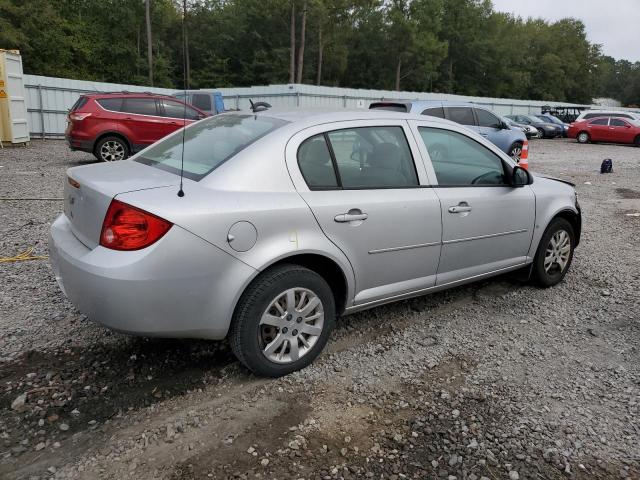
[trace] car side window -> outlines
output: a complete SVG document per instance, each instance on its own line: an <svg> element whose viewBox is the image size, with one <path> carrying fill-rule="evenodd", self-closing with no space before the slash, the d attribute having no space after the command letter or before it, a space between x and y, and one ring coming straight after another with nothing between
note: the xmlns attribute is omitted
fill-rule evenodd
<svg viewBox="0 0 640 480"><path fill-rule="evenodd" d="M321 134L312 137L304 141L300 146L297 153L298 164L302 174L308 186L312 189L334 189L338 187L338 184L330 152L324 136L325 135Z"/></svg>
<svg viewBox="0 0 640 480"><path fill-rule="evenodd" d="M452 121L464 125L475 125L475 121L473 113L473 109L469 107L446 107L447 114L447 118Z"/></svg>
<svg viewBox="0 0 640 480"><path fill-rule="evenodd" d="M163 100L164 112L164 116L172 118L178 118L180 119L185 118L189 120L196 120L200 118L199 112L192 108L181 103L175 101L167 100Z"/></svg>
<svg viewBox="0 0 640 480"><path fill-rule="evenodd" d="M483 109L476 109L476 114L478 121L478 126L483 127L495 128L497 129L501 128L502 122L493 114Z"/></svg>
<svg viewBox="0 0 640 480"><path fill-rule="evenodd" d="M399 188L414 187L419 185L418 179L410 148L402 128L397 126L366 127L346 129L329 132L327 135L338 171L338 178L343 189L374 188Z"/></svg>
<svg viewBox="0 0 640 480"><path fill-rule="evenodd" d="M612 118L611 120L610 118L610 126L619 126L623 127L627 125L628 124L624 121L619 119Z"/></svg>
<svg viewBox="0 0 640 480"><path fill-rule="evenodd" d="M463 134L449 130L426 127L420 127L419 132L427 148L438 182L439 186L457 186L461 187L472 186L503 185L508 184L501 158L482 145Z"/></svg>
<svg viewBox="0 0 640 480"><path fill-rule="evenodd" d="M123 98L103 98L96 101L106 110L118 112L122 110Z"/></svg>
<svg viewBox="0 0 640 480"><path fill-rule="evenodd" d="M434 108L429 108L422 111L422 115L427 115L435 117L445 119L443 107L432 107Z"/></svg>
<svg viewBox="0 0 640 480"><path fill-rule="evenodd" d="M156 102L154 98L125 98L123 101L122 111L127 113L145 115L157 116L158 114L156 107Z"/></svg>
<svg viewBox="0 0 640 480"><path fill-rule="evenodd" d="M608 125L609 119L607 118L599 118L601 119L597 119L591 122L591 125Z"/></svg>

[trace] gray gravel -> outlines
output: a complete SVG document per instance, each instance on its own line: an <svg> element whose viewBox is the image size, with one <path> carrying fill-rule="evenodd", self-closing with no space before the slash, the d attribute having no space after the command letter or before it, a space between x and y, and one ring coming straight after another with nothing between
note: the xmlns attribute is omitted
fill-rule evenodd
<svg viewBox="0 0 640 480"><path fill-rule="evenodd" d="M532 170L575 181L584 213L583 238L564 283L544 291L505 277L379 308L341 319L325 354L312 366L278 381L257 379L238 366L225 343L138 339L109 332L86 319L59 293L46 259L0 265L0 478L134 478L138 479L237 478L443 478L447 479L640 478L640 370L639 363L640 279L640 185L640 148L578 144L564 140L532 142L530 160ZM0 198L59 198L66 167L93 161L88 155L69 152L63 142L49 141L0 151ZM61 209L59 201L0 201L0 256L12 256L28 247L46 256L47 227ZM613 158L614 174L600 175L597 169L603 158Z"/></svg>

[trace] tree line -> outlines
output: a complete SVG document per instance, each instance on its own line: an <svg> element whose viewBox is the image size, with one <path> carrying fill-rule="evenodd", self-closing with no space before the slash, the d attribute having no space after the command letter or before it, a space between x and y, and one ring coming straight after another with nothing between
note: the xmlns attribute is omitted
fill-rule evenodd
<svg viewBox="0 0 640 480"><path fill-rule="evenodd" d="M603 56L600 46L589 42L582 22L570 18L551 23L540 19L524 19L494 11L490 0L0 0L0 47L21 49L25 73L99 81L179 88L208 88L288 83L301 83L358 88L438 92L471 95L589 103L595 96L613 97L628 105L640 104L640 63Z"/></svg>

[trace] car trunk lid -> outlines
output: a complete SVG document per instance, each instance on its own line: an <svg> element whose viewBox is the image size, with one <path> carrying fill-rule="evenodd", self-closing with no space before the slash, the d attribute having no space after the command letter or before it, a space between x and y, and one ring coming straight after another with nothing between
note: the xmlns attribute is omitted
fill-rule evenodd
<svg viewBox="0 0 640 480"><path fill-rule="evenodd" d="M104 217L113 198L120 194L128 192L173 186L177 186L180 178L168 172L148 167L140 163L126 160L121 162L100 164L72 168L67 171L68 177L64 187L64 211L70 222L73 233L83 244L90 248L95 248L99 242Z"/></svg>

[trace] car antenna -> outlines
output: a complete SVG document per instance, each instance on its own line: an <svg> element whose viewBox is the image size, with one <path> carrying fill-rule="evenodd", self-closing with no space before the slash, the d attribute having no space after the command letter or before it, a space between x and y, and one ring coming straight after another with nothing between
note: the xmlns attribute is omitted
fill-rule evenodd
<svg viewBox="0 0 640 480"><path fill-rule="evenodd" d="M182 141L181 157L180 178L180 187L177 196L181 198L185 195L183 188L184 166L185 141L186 119L187 104L186 106L188 84L187 86L186 57L187 53L186 44L186 28L185 24L187 12L186 4L186 0L183 0L182 34L183 64L183 86L185 95L183 102L183 118Z"/></svg>

